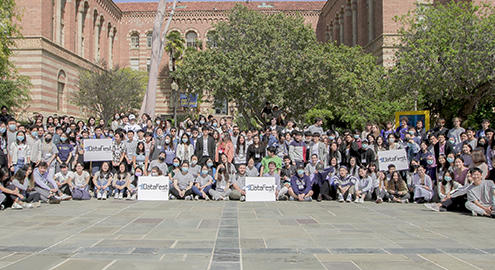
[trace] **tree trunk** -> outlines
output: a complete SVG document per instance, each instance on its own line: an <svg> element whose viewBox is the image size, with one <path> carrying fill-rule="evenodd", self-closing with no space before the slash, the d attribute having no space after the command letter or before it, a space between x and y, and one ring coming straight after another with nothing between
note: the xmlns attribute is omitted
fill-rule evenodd
<svg viewBox="0 0 495 270"><path fill-rule="evenodd" d="M149 115L153 118L155 114L155 110L157 91L158 78L159 68L163 54L165 43L165 37L171 22L176 6L177 0L174 0L172 9L165 28L161 33L162 24L166 9L167 0L160 0L158 5L157 12L154 22L152 38L152 50L150 62L150 67L149 78L146 91L140 112L140 116L145 113Z"/></svg>

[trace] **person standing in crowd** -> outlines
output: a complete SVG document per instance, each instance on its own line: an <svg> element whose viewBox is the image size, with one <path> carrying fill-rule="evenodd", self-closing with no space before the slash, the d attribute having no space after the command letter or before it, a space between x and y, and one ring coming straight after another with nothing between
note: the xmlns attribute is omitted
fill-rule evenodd
<svg viewBox="0 0 495 270"><path fill-rule="evenodd" d="M57 145L58 154L56 158L58 162L56 168L56 172L59 172L61 164L65 164L69 166L70 166L70 162L74 148L73 147L68 140L68 138L67 134L63 133L60 137L59 142Z"/></svg>
<svg viewBox="0 0 495 270"><path fill-rule="evenodd" d="M402 116L400 120L401 120L401 125L398 127L397 128L395 132L396 133L400 135L400 139L404 140L405 136L406 133L407 135L409 128L409 118L406 116Z"/></svg>
<svg viewBox="0 0 495 270"><path fill-rule="evenodd" d="M490 121L487 119L482 119L482 120L481 124L482 128L476 132L475 137L476 138L486 137L486 132L489 128L490 124Z"/></svg>
<svg viewBox="0 0 495 270"><path fill-rule="evenodd" d="M387 121L386 126L386 128L381 131L381 137L384 138L385 142L385 144L388 144L388 141L389 135L394 133L393 126L392 122L391 121Z"/></svg>
<svg viewBox="0 0 495 270"><path fill-rule="evenodd" d="M141 129L142 129L141 126L136 123L136 119L135 115L131 114L128 117L129 122L124 126L124 130L129 134L130 131L132 131L132 135L134 140L137 140L137 131Z"/></svg>
<svg viewBox="0 0 495 270"><path fill-rule="evenodd" d="M248 147L247 154L247 158L248 160L253 159L254 161L254 165L259 172L262 165L261 162L263 158L265 155L265 149L263 145L261 144L260 137L256 134L253 138L253 144Z"/></svg>
<svg viewBox="0 0 495 270"><path fill-rule="evenodd" d="M194 154L194 149L192 145L191 144L189 136L187 133L184 133L181 138L181 142L177 145L176 150L176 156L180 158L182 161L186 161L190 162L191 158Z"/></svg>
<svg viewBox="0 0 495 270"><path fill-rule="evenodd" d="M483 151L479 149L477 149L473 151L471 155L472 161L471 168L479 168L482 172L482 178L483 180L487 179L489 171L488 166L486 163L486 159L484 153L483 155Z"/></svg>
<svg viewBox="0 0 495 270"><path fill-rule="evenodd" d="M328 149L325 144L321 141L320 140L320 134L323 134L318 132L315 132L311 135L313 135L313 140L308 146L309 151L307 152L312 155L316 154L319 161L326 166L328 165L328 159L327 161L328 155Z"/></svg>
<svg viewBox="0 0 495 270"><path fill-rule="evenodd" d="M136 149L136 152L134 153L132 162L133 164L132 169L133 167L133 171L138 167L142 168L142 170L147 170L147 169L149 162L148 155L146 155L146 153L145 146L143 142L138 142Z"/></svg>
<svg viewBox="0 0 495 270"><path fill-rule="evenodd" d="M312 134L316 133L320 134L320 135L324 133L324 131L322 127L323 123L323 119L319 117L315 118L314 124L308 127L308 132L309 130Z"/></svg>
<svg viewBox="0 0 495 270"><path fill-rule="evenodd" d="M207 160L210 158L215 158L216 146L215 140L209 135L210 128L206 127L207 126L203 127L203 136L202 138L198 138L196 147L195 154L199 159L199 164L201 165L205 165Z"/></svg>
<svg viewBox="0 0 495 270"><path fill-rule="evenodd" d="M38 136L38 129L36 126L32 126L28 128L29 132L26 135L26 144L30 147L31 151L30 161L32 166L33 167L34 167L40 162L41 158L41 141ZM2 139L0 135L0 149L1 147Z"/></svg>
<svg viewBox="0 0 495 270"><path fill-rule="evenodd" d="M219 160L219 156L223 154L227 155L228 162L231 163L233 159L234 153L234 146L230 138L230 134L228 132L224 132L226 133L223 133L222 137L217 146L217 148L215 154L215 160L218 164Z"/></svg>
<svg viewBox="0 0 495 270"><path fill-rule="evenodd" d="M470 127L469 126L466 130L467 140L464 142L471 146L471 149L475 149L477 146L477 139L475 137L475 133L474 128Z"/></svg>
<svg viewBox="0 0 495 270"><path fill-rule="evenodd" d="M437 134L437 137L438 141L433 147L435 155L435 158L438 162L440 154L441 155L445 155L446 156L450 154L455 152L454 147L446 138L445 133L441 132Z"/></svg>
<svg viewBox="0 0 495 270"><path fill-rule="evenodd" d="M452 129L450 129L447 135L447 137L451 137L454 138L455 142L454 145L456 145L461 142L460 136L464 131L465 133L465 129L461 127L461 119L458 117L456 117L452 119L454 126Z"/></svg>
<svg viewBox="0 0 495 270"><path fill-rule="evenodd" d="M234 157L233 162L236 168L237 170L241 164L247 165L247 150L246 141L244 135L240 134L237 139L237 143L235 144Z"/></svg>
<svg viewBox="0 0 495 270"><path fill-rule="evenodd" d="M46 162L50 174L52 177L55 173L56 163L56 158L58 154L58 150L56 146L56 145L53 144L52 139L52 134L49 133L45 134L44 139L42 143L41 148L42 161Z"/></svg>

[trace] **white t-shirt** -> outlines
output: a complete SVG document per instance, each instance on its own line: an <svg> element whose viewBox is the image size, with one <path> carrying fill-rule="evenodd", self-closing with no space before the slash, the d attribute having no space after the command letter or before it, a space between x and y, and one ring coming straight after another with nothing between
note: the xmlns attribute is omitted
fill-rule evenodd
<svg viewBox="0 0 495 270"><path fill-rule="evenodd" d="M65 175L61 172L56 173L54 176L55 181L60 182L58 183L62 183L64 182L70 177L72 177L73 172L69 171L67 171L67 173Z"/></svg>
<svg viewBox="0 0 495 270"><path fill-rule="evenodd" d="M81 175L80 175L76 172L73 173L73 180L72 180L75 187L79 188L84 186L86 183L86 178L90 176L88 172L87 171L83 171Z"/></svg>

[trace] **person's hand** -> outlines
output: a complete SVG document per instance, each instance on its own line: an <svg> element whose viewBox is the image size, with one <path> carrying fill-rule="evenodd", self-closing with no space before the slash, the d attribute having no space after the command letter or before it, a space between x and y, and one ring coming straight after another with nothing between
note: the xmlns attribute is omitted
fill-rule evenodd
<svg viewBox="0 0 495 270"><path fill-rule="evenodd" d="M217 169L224 168L226 167L222 164L220 164Z"/></svg>
<svg viewBox="0 0 495 270"><path fill-rule="evenodd" d="M246 191L244 190L242 190L241 193L241 195L246 195Z"/></svg>
<svg viewBox="0 0 495 270"><path fill-rule="evenodd" d="M16 171L15 170L15 169L12 165L10 168L11 173L12 172Z"/></svg>
<svg viewBox="0 0 495 270"><path fill-rule="evenodd" d="M230 187L225 187L224 189L225 193L229 188Z"/></svg>
<svg viewBox="0 0 495 270"><path fill-rule="evenodd" d="M58 187L61 187L62 185L62 183L57 182Z"/></svg>
<svg viewBox="0 0 495 270"><path fill-rule="evenodd" d="M51 192L56 193L58 190L59 189L50 189Z"/></svg>
<svg viewBox="0 0 495 270"><path fill-rule="evenodd" d="M21 194L19 194L21 193L17 194L18 198L22 200L24 200L25 197Z"/></svg>
<svg viewBox="0 0 495 270"><path fill-rule="evenodd" d="M299 201L303 201L304 199L304 194L299 194L298 197Z"/></svg>
<svg viewBox="0 0 495 270"><path fill-rule="evenodd" d="M400 191L396 194L402 195L402 192Z"/></svg>
<svg viewBox="0 0 495 270"><path fill-rule="evenodd" d="M182 190L179 192L181 197L184 197L185 193L186 192Z"/></svg>
<svg viewBox="0 0 495 270"><path fill-rule="evenodd" d="M490 214L493 213L492 206L488 207L487 207L485 211L486 212Z"/></svg>
<svg viewBox="0 0 495 270"><path fill-rule="evenodd" d="M451 194L449 192L446 196L445 200L446 198L446 200L451 198Z"/></svg>

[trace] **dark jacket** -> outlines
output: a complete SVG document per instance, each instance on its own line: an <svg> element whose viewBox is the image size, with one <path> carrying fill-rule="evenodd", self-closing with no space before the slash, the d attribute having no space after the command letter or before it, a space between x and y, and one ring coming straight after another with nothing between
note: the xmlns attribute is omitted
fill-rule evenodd
<svg viewBox="0 0 495 270"><path fill-rule="evenodd" d="M210 136L208 136L208 143L206 147L207 147L208 151L208 156L214 160L215 158L216 144L214 139ZM195 154L198 158L199 160L202 156L203 158L204 146L204 137L200 137L202 138L198 138L196 142L196 147Z"/></svg>

